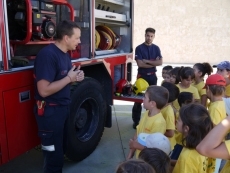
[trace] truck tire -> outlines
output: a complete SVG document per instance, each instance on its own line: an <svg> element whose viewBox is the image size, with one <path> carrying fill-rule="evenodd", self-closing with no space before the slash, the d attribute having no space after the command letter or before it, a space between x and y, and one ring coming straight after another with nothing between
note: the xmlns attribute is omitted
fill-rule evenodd
<svg viewBox="0 0 230 173"><path fill-rule="evenodd" d="M105 95L102 87L100 83L96 80L92 78L86 78L81 82L75 84L77 85L73 85L71 89L71 97L72 101L70 107L70 115L67 121L68 136L66 156L70 159L74 161L80 161L84 159L88 156L94 151L100 140L104 130L105 121L106 113L106 106Z"/></svg>

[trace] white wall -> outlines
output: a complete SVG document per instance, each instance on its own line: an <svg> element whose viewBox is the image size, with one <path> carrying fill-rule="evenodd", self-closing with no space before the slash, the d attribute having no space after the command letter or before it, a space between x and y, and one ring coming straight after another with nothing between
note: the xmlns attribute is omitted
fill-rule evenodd
<svg viewBox="0 0 230 173"><path fill-rule="evenodd" d="M144 41L145 28L152 27L156 29L156 36L154 42L156 44L160 47L164 59L164 63L188 63L207 62L214 64L224 60L230 60L230 0L187 0L189 1L181 0L134 0L134 48Z"/></svg>

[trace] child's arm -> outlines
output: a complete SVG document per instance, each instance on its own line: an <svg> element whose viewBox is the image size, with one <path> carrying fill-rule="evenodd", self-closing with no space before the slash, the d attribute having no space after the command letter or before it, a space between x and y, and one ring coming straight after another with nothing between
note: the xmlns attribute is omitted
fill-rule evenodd
<svg viewBox="0 0 230 173"><path fill-rule="evenodd" d="M127 157L127 159L131 159L133 156L136 150L136 149L141 150L145 149L144 148L144 146L142 146L139 142L138 144L137 138L137 134L135 134L135 135L132 140L131 138L129 142L129 146L130 150L129 153Z"/></svg>
<svg viewBox="0 0 230 173"><path fill-rule="evenodd" d="M170 138L174 136L174 130L166 130L165 135L164 133L165 136Z"/></svg>
<svg viewBox="0 0 230 173"><path fill-rule="evenodd" d="M211 130L208 134L200 143L196 148L199 153L208 157L216 158L229 159L230 157L229 153L224 142L223 141L225 137L225 136L230 129L230 116L229 116L225 119Z"/></svg>
<svg viewBox="0 0 230 173"><path fill-rule="evenodd" d="M136 149L130 148L127 158L127 160L133 158L133 157L135 153ZM135 133L134 137L131 139L129 140L131 141L134 140L138 139L137 138L137 134ZM129 146L130 144L130 143L129 141Z"/></svg>
<svg viewBox="0 0 230 173"><path fill-rule="evenodd" d="M207 95L205 94L201 96L201 104L206 107L207 101Z"/></svg>

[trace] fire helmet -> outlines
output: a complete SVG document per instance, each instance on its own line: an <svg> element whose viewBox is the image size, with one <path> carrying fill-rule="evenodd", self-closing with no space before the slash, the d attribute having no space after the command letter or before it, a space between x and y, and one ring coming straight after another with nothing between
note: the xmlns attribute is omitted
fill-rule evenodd
<svg viewBox="0 0 230 173"><path fill-rule="evenodd" d="M134 84L133 87L133 91L136 95L140 93L141 95L149 86L148 82L142 78L138 78Z"/></svg>
<svg viewBox="0 0 230 173"><path fill-rule="evenodd" d="M116 93L120 93L121 94L123 90L123 89L128 83L129 82L125 79L121 79L117 82L116 87Z"/></svg>

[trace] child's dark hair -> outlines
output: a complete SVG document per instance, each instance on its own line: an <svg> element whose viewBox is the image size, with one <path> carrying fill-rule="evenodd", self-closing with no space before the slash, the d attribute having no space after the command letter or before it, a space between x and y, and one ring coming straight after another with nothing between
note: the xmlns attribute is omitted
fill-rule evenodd
<svg viewBox="0 0 230 173"><path fill-rule="evenodd" d="M193 102L193 94L190 92L181 92L180 94L179 92L178 98L178 102L180 107L182 107L183 104L185 104L185 105Z"/></svg>
<svg viewBox="0 0 230 173"><path fill-rule="evenodd" d="M206 73L207 74L210 75L213 71L213 69L211 65L209 63L205 62L203 63L197 63L193 66L195 67L202 73L201 77L204 77Z"/></svg>
<svg viewBox="0 0 230 173"><path fill-rule="evenodd" d="M209 89L212 93L214 96L219 96L223 95L225 91L225 87L220 85L208 85Z"/></svg>
<svg viewBox="0 0 230 173"><path fill-rule="evenodd" d="M169 96L168 103L170 103L176 100L180 92L178 87L176 85L169 82L163 82L161 86L165 87L169 92Z"/></svg>
<svg viewBox="0 0 230 173"><path fill-rule="evenodd" d="M188 79L190 76L192 80L193 79L195 78L195 74L193 68L189 67L181 67L181 69L179 71L180 80L184 79Z"/></svg>
<svg viewBox="0 0 230 173"><path fill-rule="evenodd" d="M180 108L179 114L180 118L183 123L182 127L188 126L189 129L186 138L185 136L182 140L183 147L184 146L190 149L195 149L196 147L201 141L208 133L213 127L213 124L211 119L209 113L205 107L200 104L191 103Z"/></svg>
<svg viewBox="0 0 230 173"><path fill-rule="evenodd" d="M159 109L161 109L168 103L169 93L167 89L161 86L152 85L147 88L146 93L147 93L149 97L149 101L155 101L156 103L156 107Z"/></svg>
<svg viewBox="0 0 230 173"><path fill-rule="evenodd" d="M156 172L157 173L169 173L170 171L170 159L168 155L164 152L161 150L157 148L146 148L142 150L139 155L139 159L141 159L148 163L153 167Z"/></svg>
<svg viewBox="0 0 230 173"><path fill-rule="evenodd" d="M161 69L164 70L168 71L173 69L174 68L170 65L166 65L168 66L165 66Z"/></svg>
<svg viewBox="0 0 230 173"><path fill-rule="evenodd" d="M130 160L125 161L120 164L117 168L116 173L156 173L152 166L144 161L139 159L138 160L134 159L130 159Z"/></svg>
<svg viewBox="0 0 230 173"><path fill-rule="evenodd" d="M180 67L176 67L171 70L170 71L170 76L175 76L175 80L176 78L175 83L176 84L178 84L180 80L179 73Z"/></svg>

